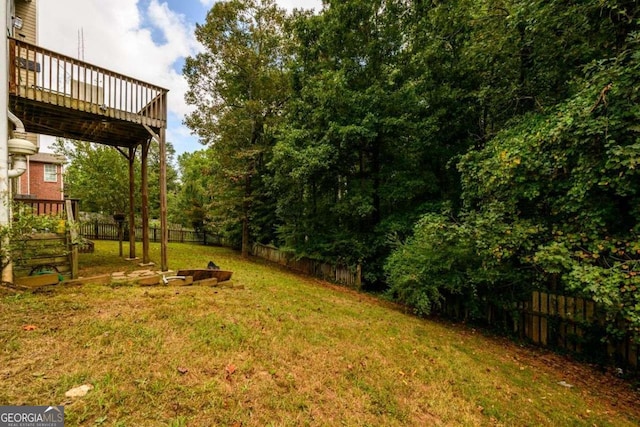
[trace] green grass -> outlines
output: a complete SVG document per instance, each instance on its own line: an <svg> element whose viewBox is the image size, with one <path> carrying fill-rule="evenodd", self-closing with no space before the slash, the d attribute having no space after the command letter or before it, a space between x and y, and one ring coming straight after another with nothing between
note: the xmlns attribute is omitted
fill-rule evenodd
<svg viewBox="0 0 640 427"><path fill-rule="evenodd" d="M211 258L223 268L234 271L233 283L244 285L244 289L198 287L60 286L46 291L3 296L0 301L0 404L64 404L68 426L183 426L234 425L252 426L345 425L349 426L438 425L541 425L630 426L639 424L637 397L626 385L562 358L486 336L472 329L417 318L388 303L316 280L299 276L258 261L245 261L229 249L173 244L169 249L170 268L203 268ZM133 270L136 266L119 258L116 242L96 242L96 253L81 255L82 275ZM65 398L66 390L87 383L95 387L86 397L73 400ZM158 247L152 244L152 258L159 259ZM563 380L576 385L569 389L557 384ZM24 331L24 325L36 325L36 330Z"/></svg>

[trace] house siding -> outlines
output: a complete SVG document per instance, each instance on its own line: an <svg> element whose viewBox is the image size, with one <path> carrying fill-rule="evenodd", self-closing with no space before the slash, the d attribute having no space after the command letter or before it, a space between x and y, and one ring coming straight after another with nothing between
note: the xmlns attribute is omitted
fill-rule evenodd
<svg viewBox="0 0 640 427"><path fill-rule="evenodd" d="M15 3L15 16L22 18L23 24L23 28L14 30L14 37L33 44L37 44L37 0L26 1L22 0L17 0Z"/></svg>
<svg viewBox="0 0 640 427"><path fill-rule="evenodd" d="M33 44L37 44L37 0L26 1L24 0L16 0L14 4L14 15L22 19L23 25L21 29L12 28L13 32L13 37ZM27 85L38 85L38 82L33 81L33 73L27 73L25 69L20 72L20 79L23 81L28 78ZM28 133L26 139L33 143L39 147L39 139L37 135ZM30 61L36 62L36 58L31 55L33 57L27 58Z"/></svg>

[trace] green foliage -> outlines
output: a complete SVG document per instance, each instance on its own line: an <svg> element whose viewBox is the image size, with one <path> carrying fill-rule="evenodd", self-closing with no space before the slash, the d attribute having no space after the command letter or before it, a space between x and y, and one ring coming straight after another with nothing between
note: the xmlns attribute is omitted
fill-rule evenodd
<svg viewBox="0 0 640 427"><path fill-rule="evenodd" d="M38 233L50 233L65 232L69 227L65 220L52 215L38 215L33 212L30 207L19 203L14 203L12 207L12 223L0 227L0 270L3 270L14 258L27 259L37 254L41 248L36 244L30 243L32 236Z"/></svg>
<svg viewBox="0 0 640 427"><path fill-rule="evenodd" d="M196 34L206 50L186 62L185 73L191 89L186 99L197 108L185 121L208 146L203 160L192 160L189 188L182 203L194 202L191 217L243 239L275 243L306 257L364 263L364 276L370 283L381 280L384 260L393 249L385 268L392 294L425 314L446 295L457 295L472 315L483 302L494 301L505 307L525 297L532 289L573 290L593 297L606 306L609 319L636 324L634 288L637 237L640 140L638 136L638 21L640 6L630 0L568 2L463 0L424 2L366 0L326 1L320 15L297 11L288 19L269 1L217 2Z"/></svg>
<svg viewBox="0 0 640 427"><path fill-rule="evenodd" d="M206 213L207 207L212 197L207 190L207 186L216 164L208 157L209 151L202 150L191 153L184 153L178 157L178 163L181 174L182 183L176 196L177 201L175 205L175 211L172 211L170 217L177 219L176 223L199 230L203 229L206 223L207 219Z"/></svg>
<svg viewBox="0 0 640 427"><path fill-rule="evenodd" d="M290 65L294 94L286 109L286 121L280 128L270 167L278 197L278 218L282 221L277 234L281 243L302 255L330 259L342 258L350 262L362 260L370 266L367 275L375 280L380 278L373 266L379 264L387 249L385 233L394 231L406 235L426 202L437 198L441 188L440 164L447 161L449 153L442 156L439 148L424 142L433 128L427 112L428 104L422 103L417 71L411 64L411 53L407 46L404 17L411 7L401 2L358 1L345 2L328 2L321 16L297 15L290 23L296 50Z"/></svg>
<svg viewBox="0 0 640 427"><path fill-rule="evenodd" d="M83 211L103 213L109 215L116 213L125 213L129 211L129 162L123 154L113 147L87 142L73 140L57 139L53 149L56 153L64 156L68 162L65 166L65 193L67 197L79 199ZM160 209L159 200L159 149L157 143L152 141L148 156L149 208L151 217L158 217ZM175 151L171 143L167 143L167 187L170 203L172 203L173 195L177 190L177 173L173 165L173 158ZM135 188L140 189L140 147L137 147L135 154ZM134 195L136 206L140 206L140 192L136 191Z"/></svg>
<svg viewBox="0 0 640 427"><path fill-rule="evenodd" d="M447 284L456 280L451 264L470 243L458 230L469 230L476 262L467 273L465 288L473 291L474 299L527 294L533 289L568 290L594 299L605 312L608 332L619 338L628 332L640 338L640 298L637 293L640 252L638 233L640 221L639 176L636 169L640 96L637 89L640 66L637 33L631 33L625 46L612 58L593 62L584 67L584 76L574 81L575 95L542 113L529 113L514 120L480 149L471 150L461 158L458 167L461 174L464 208L457 223L425 217L412 238L394 253L387 266L392 289L401 296L407 286L397 272L408 267L397 263L402 253L425 252L444 268L441 272L428 260L420 260L427 268L416 282L409 282L419 293L428 290L427 302L432 305L438 293L448 289ZM433 252L444 253L444 257L433 257ZM410 297L407 302L416 304Z"/></svg>
<svg viewBox="0 0 640 427"><path fill-rule="evenodd" d="M274 141L271 130L280 119L282 106L288 96L288 83L284 62L287 57L284 29L285 12L278 8L273 0L235 0L215 3L207 16L205 24L197 26L196 37L205 48L203 52L187 59L183 71L189 85L186 101L196 107L184 122L198 135L203 143L209 145L210 155L216 164L206 190L212 201L210 220L220 227L231 232L241 226L242 253L248 255L251 236L266 234L268 239L273 233L273 215L268 214L273 208L262 208L273 204L262 177Z"/></svg>
<svg viewBox="0 0 640 427"><path fill-rule="evenodd" d="M624 2L604 6L599 0L568 5L564 2L504 2L459 0L448 2L418 2L356 0L326 3L322 15L297 14L289 25L294 38L295 54L290 64L294 96L286 106L287 120L280 128L270 167L278 197L279 238L282 244L304 255L365 261L366 276L380 278L375 268L389 251L385 235L394 232L406 237L419 216L447 204L456 210L460 207L459 177L454 169L446 167L471 147L482 148L514 119L532 111L542 112L576 92L573 78L583 73L583 66L622 46L618 30L624 31L636 9Z"/></svg>
<svg viewBox="0 0 640 427"><path fill-rule="evenodd" d="M456 294L465 293L474 271L481 264L473 249L473 243L464 226L450 222L445 216L431 214L423 217L417 224L413 235L406 243L399 246L388 259L385 268L391 285L388 292L396 299L415 308L418 314L428 314L434 306L438 307L443 293Z"/></svg>

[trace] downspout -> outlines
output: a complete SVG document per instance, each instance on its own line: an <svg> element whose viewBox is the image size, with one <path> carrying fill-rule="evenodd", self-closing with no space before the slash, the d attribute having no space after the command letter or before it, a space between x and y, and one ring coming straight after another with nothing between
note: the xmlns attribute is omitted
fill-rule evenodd
<svg viewBox="0 0 640 427"><path fill-rule="evenodd" d="M36 145L27 140L24 126L21 120L6 107L7 115L16 128L12 133L13 137L6 142L6 146L0 143L0 159L1 167L7 168L5 178L3 169L0 176L0 190L6 204L0 215L0 225L8 225L11 221L11 187L8 180L21 176L27 169L27 155L35 154L38 150ZM8 263L2 271L2 282L13 283L13 265L8 254ZM9 165L9 158L12 158L12 169L8 169ZM10 242L6 240L1 243L8 246Z"/></svg>
<svg viewBox="0 0 640 427"><path fill-rule="evenodd" d="M8 151L11 155L13 169L8 170L8 178L16 178L24 174L27 169L27 155L35 154L37 151L37 146L26 139L26 133L24 125L20 119L11 111L7 109L7 114L10 121L14 124L15 128L13 132L13 138L9 139L8 144Z"/></svg>
<svg viewBox="0 0 640 427"><path fill-rule="evenodd" d="M8 170L8 176L10 179L19 177L24 174L27 170L27 158L25 155L17 154L12 156L13 161L12 163L13 169Z"/></svg>
<svg viewBox="0 0 640 427"><path fill-rule="evenodd" d="M7 172L8 178L16 178L23 174L27 171L27 154L35 154L37 151L37 146L26 139L27 133L21 120L10 110L7 109L7 115L16 128L13 132L13 138L9 139L8 146L9 154L12 154L11 158L13 159L13 169L9 169Z"/></svg>
<svg viewBox="0 0 640 427"><path fill-rule="evenodd" d="M8 117L11 122L13 123L16 128L14 132L19 132L26 135L26 131L24 125L20 119L12 112L9 110L7 110Z"/></svg>

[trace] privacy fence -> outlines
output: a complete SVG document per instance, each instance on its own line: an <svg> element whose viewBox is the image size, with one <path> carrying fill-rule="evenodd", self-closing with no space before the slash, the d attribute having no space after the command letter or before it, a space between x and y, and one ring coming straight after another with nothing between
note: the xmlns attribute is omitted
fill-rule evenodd
<svg viewBox="0 0 640 427"><path fill-rule="evenodd" d="M347 286L358 290L361 286L361 266L359 265L353 267L337 263L333 264L305 258L298 258L293 253L284 251L272 246L258 244L254 244L252 248L253 255L284 266L290 269L301 273Z"/></svg>
<svg viewBox="0 0 640 427"><path fill-rule="evenodd" d="M514 303L510 306L499 306L486 302L482 308L484 315L483 320L487 325L505 330L539 345L577 354L591 361L606 364L612 361L618 366L636 371L640 368L639 349L630 336L611 337L605 341L607 323L605 315L594 301L580 297L537 291L533 291L529 300ZM442 308L443 315L460 318L465 316L460 307L460 299L453 297L445 298Z"/></svg>

